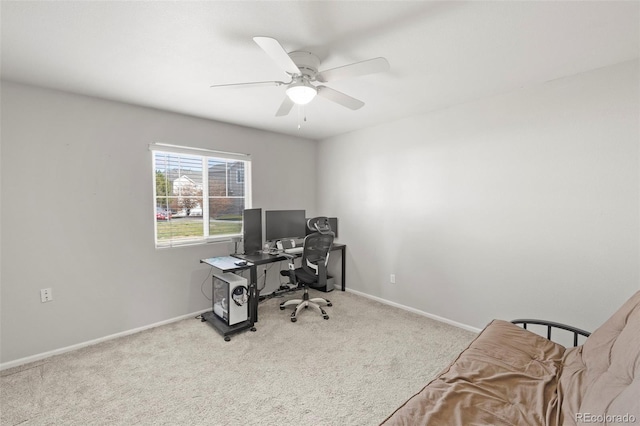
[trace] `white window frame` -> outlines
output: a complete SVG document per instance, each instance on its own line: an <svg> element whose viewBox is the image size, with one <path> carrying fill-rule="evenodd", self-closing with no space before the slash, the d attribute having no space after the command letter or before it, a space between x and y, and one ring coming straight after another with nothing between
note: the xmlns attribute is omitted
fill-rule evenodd
<svg viewBox="0 0 640 426"><path fill-rule="evenodd" d="M191 245L198 245L221 242L228 242L237 237L242 237L242 226L239 233L209 236L209 176L207 163L209 159L240 161L244 162L244 209L250 209L252 201L251 190L251 158L249 154L235 153L182 146L163 143L153 143L148 146L151 153L152 168L154 235L155 247L159 249ZM200 158L203 164L202 171L202 208L203 236L162 240L158 240L158 222L156 214L157 204L155 153L176 154L181 154Z"/></svg>

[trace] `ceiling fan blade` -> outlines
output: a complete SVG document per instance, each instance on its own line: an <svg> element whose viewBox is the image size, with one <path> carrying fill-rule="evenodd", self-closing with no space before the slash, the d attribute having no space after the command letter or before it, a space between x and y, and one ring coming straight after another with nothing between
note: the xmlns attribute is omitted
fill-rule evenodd
<svg viewBox="0 0 640 426"><path fill-rule="evenodd" d="M294 105L294 102L288 97L290 96L285 95L285 97L276 114L277 117L284 116L288 115Z"/></svg>
<svg viewBox="0 0 640 426"><path fill-rule="evenodd" d="M278 86L282 85L289 84L281 81L262 81L258 82L253 82L237 83L223 84L211 85L210 88L224 87L239 86L254 86L261 85Z"/></svg>
<svg viewBox="0 0 640 426"><path fill-rule="evenodd" d="M317 86L317 91L318 95L337 103L352 110L356 110L364 106L364 102L349 96L343 93L330 88L325 86Z"/></svg>
<svg viewBox="0 0 640 426"><path fill-rule="evenodd" d="M269 37L253 37L253 39L267 54L270 57L275 61L277 65L289 74L301 74L299 69L281 45L276 39Z"/></svg>
<svg viewBox="0 0 640 426"><path fill-rule="evenodd" d="M320 72L316 77L317 81L323 82L327 82L369 74L387 71L390 69L390 65L386 59L382 57L371 59L331 69Z"/></svg>

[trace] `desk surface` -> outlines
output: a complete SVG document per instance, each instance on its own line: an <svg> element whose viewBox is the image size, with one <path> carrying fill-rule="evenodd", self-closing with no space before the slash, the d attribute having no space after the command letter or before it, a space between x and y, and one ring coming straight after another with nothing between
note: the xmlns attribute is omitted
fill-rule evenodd
<svg viewBox="0 0 640 426"><path fill-rule="evenodd" d="M223 257L218 257L203 259L200 260L201 263L204 263L214 267L224 272L233 272L238 270L242 270L252 266L250 262L245 265L237 265L234 263L238 261L238 258L230 256L221 256Z"/></svg>
<svg viewBox="0 0 640 426"><path fill-rule="evenodd" d="M234 258L242 259L257 265L280 261L286 259L283 252L274 254L267 254L260 252L256 254L232 254L231 256ZM346 244L337 243L332 244L332 250L344 250Z"/></svg>
<svg viewBox="0 0 640 426"><path fill-rule="evenodd" d="M270 254L258 253L256 254L232 254L231 256L234 258L245 260L256 265L266 264L268 263L277 262L285 259L285 257L280 254Z"/></svg>

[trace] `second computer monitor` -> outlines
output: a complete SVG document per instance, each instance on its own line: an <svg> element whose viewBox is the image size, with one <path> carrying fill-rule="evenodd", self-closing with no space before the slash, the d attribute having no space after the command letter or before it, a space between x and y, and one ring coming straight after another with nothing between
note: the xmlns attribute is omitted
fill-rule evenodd
<svg viewBox="0 0 640 426"><path fill-rule="evenodd" d="M265 212L265 224L266 232L265 239L270 241L279 240L287 238L303 238L306 234L306 227L305 210L269 210Z"/></svg>
<svg viewBox="0 0 640 426"><path fill-rule="evenodd" d="M262 248L263 241L262 236L262 208L256 208L254 209L245 209L243 212L243 230L244 250L244 254L257 254Z"/></svg>

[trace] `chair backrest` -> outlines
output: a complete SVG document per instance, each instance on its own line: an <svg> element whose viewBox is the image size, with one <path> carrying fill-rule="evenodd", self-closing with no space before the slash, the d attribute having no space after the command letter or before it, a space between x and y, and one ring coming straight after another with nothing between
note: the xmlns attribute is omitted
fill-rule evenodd
<svg viewBox="0 0 640 426"><path fill-rule="evenodd" d="M319 275L319 266L326 267L334 238L334 233L330 231L326 233L315 232L306 236L304 242L301 265L304 271L312 275Z"/></svg>

